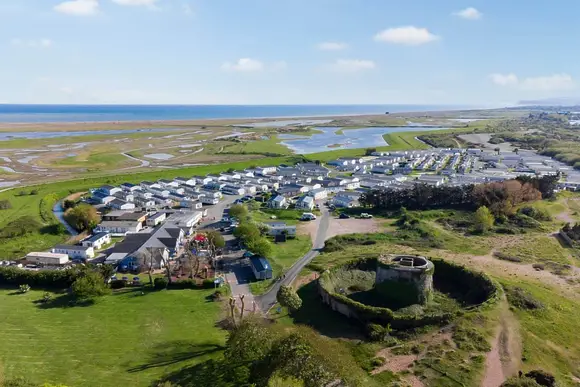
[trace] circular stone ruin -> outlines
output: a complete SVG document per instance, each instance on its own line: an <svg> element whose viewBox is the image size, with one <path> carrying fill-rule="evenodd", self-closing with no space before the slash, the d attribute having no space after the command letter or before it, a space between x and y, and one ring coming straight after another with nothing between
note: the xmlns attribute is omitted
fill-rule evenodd
<svg viewBox="0 0 580 387"><path fill-rule="evenodd" d="M318 290L323 302L336 312L364 323L390 324L394 328L399 329L444 323L448 322L465 308L471 308L495 302L498 298L499 291L495 283L486 275L444 260L410 255L384 255L377 258L356 260L323 272L318 281Z"/></svg>

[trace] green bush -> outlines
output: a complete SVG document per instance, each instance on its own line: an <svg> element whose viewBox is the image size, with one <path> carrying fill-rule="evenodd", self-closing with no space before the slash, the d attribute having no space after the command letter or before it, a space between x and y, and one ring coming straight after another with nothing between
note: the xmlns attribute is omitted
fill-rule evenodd
<svg viewBox="0 0 580 387"><path fill-rule="evenodd" d="M193 279L182 279L184 280L175 281L168 284L166 286L167 289L196 289L198 288L197 281ZM167 281L165 278L164 279Z"/></svg>
<svg viewBox="0 0 580 387"><path fill-rule="evenodd" d="M510 304L515 307L520 309L527 310L532 310L543 309L544 305L540 301L533 297L530 293L519 287L505 287L506 292L506 296Z"/></svg>
<svg viewBox="0 0 580 387"><path fill-rule="evenodd" d="M215 278L207 278L209 279L204 279L202 283L202 288L207 289L213 289L215 286L214 282Z"/></svg>
<svg viewBox="0 0 580 387"><path fill-rule="evenodd" d="M504 382L500 387L541 387L535 380L530 378L524 377L520 378L518 377L512 377Z"/></svg>
<svg viewBox="0 0 580 387"><path fill-rule="evenodd" d="M74 268L63 270L53 270L31 271L22 269L15 267L0 267L0 285L22 285L26 284L36 288L53 288L60 289L69 288L73 283L82 273L82 269L78 268Z"/></svg>
<svg viewBox="0 0 580 387"><path fill-rule="evenodd" d="M279 290L277 294L277 300L282 306L287 307L290 311L295 312L300 309L302 305L302 301L293 288L289 286L282 285Z"/></svg>
<svg viewBox="0 0 580 387"><path fill-rule="evenodd" d="M74 296L78 299L89 299L106 295L109 291L107 288L103 278L101 274L96 272L86 272L83 276L79 277L72 285L71 289Z"/></svg>
<svg viewBox="0 0 580 387"><path fill-rule="evenodd" d="M112 289L119 289L123 288L127 285L127 281L123 280L118 280L118 279L116 280L112 280L110 283L111 290Z"/></svg>
<svg viewBox="0 0 580 387"><path fill-rule="evenodd" d="M168 285L168 281L167 278L163 277L159 277L154 279L154 289L160 290L165 289L166 289Z"/></svg>
<svg viewBox="0 0 580 387"><path fill-rule="evenodd" d="M555 377L551 374L545 371L541 370L533 370L525 374L525 377L535 380L540 386L547 387L556 387L556 381Z"/></svg>

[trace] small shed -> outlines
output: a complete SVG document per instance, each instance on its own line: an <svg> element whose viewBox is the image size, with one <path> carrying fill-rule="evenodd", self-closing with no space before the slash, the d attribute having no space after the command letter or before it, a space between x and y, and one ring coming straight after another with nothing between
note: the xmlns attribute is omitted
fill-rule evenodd
<svg viewBox="0 0 580 387"><path fill-rule="evenodd" d="M258 255L253 255L255 256L250 257L250 265L255 276L257 280L271 279L273 275L272 268L267 259Z"/></svg>

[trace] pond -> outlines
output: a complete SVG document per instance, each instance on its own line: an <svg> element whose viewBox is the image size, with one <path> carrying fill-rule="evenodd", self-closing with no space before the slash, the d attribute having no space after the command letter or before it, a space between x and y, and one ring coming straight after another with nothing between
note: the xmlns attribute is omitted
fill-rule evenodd
<svg viewBox="0 0 580 387"><path fill-rule="evenodd" d="M313 125L326 124L332 122L332 120L316 119L311 120L285 120L264 122L244 124L240 125L236 125L234 126L241 127L255 128L272 127L298 126L308 126Z"/></svg>
<svg viewBox="0 0 580 387"><path fill-rule="evenodd" d="M145 154L144 157L152 159L161 160L168 160L173 158L174 156L170 154L160 153L157 153L153 154Z"/></svg>
<svg viewBox="0 0 580 387"><path fill-rule="evenodd" d="M388 133L418 131L435 130L445 129L443 128L405 127L378 127L355 129L344 129L340 135L335 133L342 129L339 127L316 127L316 129L324 133L316 133L309 137L289 134L279 134L278 138L285 140L281 143L285 145L296 153L301 154L315 153L328 151L334 149L350 149L387 146L389 144L384 140L383 135Z"/></svg>

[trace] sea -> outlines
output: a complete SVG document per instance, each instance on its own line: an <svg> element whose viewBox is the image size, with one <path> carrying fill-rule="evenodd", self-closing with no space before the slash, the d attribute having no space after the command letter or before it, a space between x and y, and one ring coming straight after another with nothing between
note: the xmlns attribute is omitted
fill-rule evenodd
<svg viewBox="0 0 580 387"><path fill-rule="evenodd" d="M209 119L239 119L332 116L394 113L409 112L455 110L473 108L468 106L420 105L76 105L42 105L0 104L0 123L37 123L60 122L96 122L119 121L153 121Z"/></svg>

